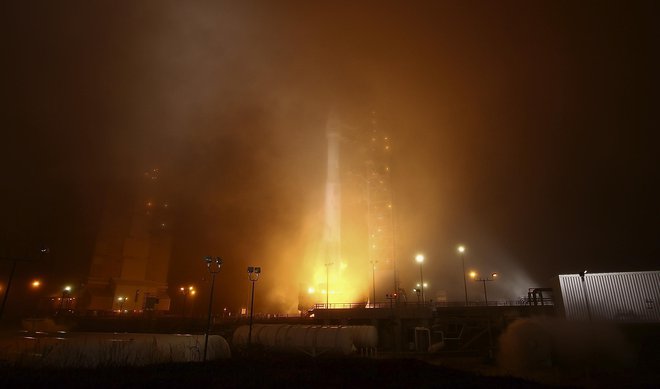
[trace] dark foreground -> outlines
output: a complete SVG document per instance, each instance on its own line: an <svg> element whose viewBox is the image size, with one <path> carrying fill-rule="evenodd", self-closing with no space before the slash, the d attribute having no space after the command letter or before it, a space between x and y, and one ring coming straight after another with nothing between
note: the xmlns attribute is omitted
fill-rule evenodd
<svg viewBox="0 0 660 389"><path fill-rule="evenodd" d="M382 359L346 358L341 359L272 356L265 358L236 358L220 361L204 363L173 364L143 367L107 367L90 370L84 369L70 369L64 370L20 368L7 366L0 368L0 387L8 388L19 387L92 387L96 388L109 387L193 387L216 388L239 387L289 387L293 385L308 388L342 388L351 387L374 388L388 387L405 388L424 388L437 387L460 388L482 387L497 388L536 388L545 386L525 380L505 377L488 377L434 365L416 359Z"/></svg>

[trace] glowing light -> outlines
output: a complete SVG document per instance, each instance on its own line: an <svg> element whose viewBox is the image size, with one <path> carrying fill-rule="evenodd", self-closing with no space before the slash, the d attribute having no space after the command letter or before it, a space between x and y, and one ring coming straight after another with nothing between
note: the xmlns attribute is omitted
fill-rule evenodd
<svg viewBox="0 0 660 389"><path fill-rule="evenodd" d="M424 257L422 254L417 254L415 258L416 262L421 263L423 263L425 258Z"/></svg>
<svg viewBox="0 0 660 389"><path fill-rule="evenodd" d="M496 278L498 275L498 273L492 273L491 277L492 276L494 278Z"/></svg>
<svg viewBox="0 0 660 389"><path fill-rule="evenodd" d="M66 285L64 288L64 291L69 292L71 292L72 288L70 285Z"/></svg>
<svg viewBox="0 0 660 389"><path fill-rule="evenodd" d="M308 289L308 293L311 294L315 293L315 289L313 287L309 287Z"/></svg>
<svg viewBox="0 0 660 389"><path fill-rule="evenodd" d="M184 296L189 294L194 295L196 292L195 287L191 285L187 287L180 287L180 291Z"/></svg>
<svg viewBox="0 0 660 389"><path fill-rule="evenodd" d="M41 281L39 280L34 280L31 282L31 286L34 288L39 288L41 285Z"/></svg>
<svg viewBox="0 0 660 389"><path fill-rule="evenodd" d="M475 278L477 275L478 274L474 271L471 271L469 274L469 275L471 278Z"/></svg>
<svg viewBox="0 0 660 389"><path fill-rule="evenodd" d="M465 252L465 247L461 245L462 246L458 246L457 251L458 249L458 252L462 254L463 253Z"/></svg>

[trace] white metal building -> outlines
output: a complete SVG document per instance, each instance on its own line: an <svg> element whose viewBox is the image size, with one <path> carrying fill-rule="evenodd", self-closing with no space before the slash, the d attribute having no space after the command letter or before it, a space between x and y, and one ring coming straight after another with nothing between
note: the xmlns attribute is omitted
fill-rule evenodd
<svg viewBox="0 0 660 389"><path fill-rule="evenodd" d="M570 320L580 320L634 322L660 322L660 271L645 271L641 272L593 273L568 274L556 276L554 288L555 302L558 313Z"/></svg>

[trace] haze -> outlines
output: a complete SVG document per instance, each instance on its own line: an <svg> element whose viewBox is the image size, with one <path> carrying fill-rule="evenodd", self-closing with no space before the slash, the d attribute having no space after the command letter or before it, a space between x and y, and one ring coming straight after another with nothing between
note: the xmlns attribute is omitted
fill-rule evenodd
<svg viewBox="0 0 660 389"><path fill-rule="evenodd" d="M300 281L307 275L296 273L314 243L323 207L326 160L325 121L332 110L355 132L342 134L348 143L367 127L374 112L381 132L391 137L397 261L401 286L409 289L419 279L415 253L425 253L424 275L434 292L445 290L449 301L461 301L464 284L457 244L467 245L466 266L484 273L500 272L499 280L488 287L494 298L515 299L560 273L654 270L660 250L658 235L657 78L658 14L655 2L609 3L490 1L464 2L424 1L297 2L55 2L21 1L1 6L2 66L1 216L0 254L21 255L42 242L52 248L48 260L22 263L16 276L44 275L54 292L65 282L80 282L86 275L106 200L123 196L133 177L157 166L168 188L174 212L170 287L191 283L202 284L207 276L202 257L220 255L226 262L217 280L218 306L243 307L248 297L247 265L263 267L255 310L294 311ZM480 285L469 284L471 294L480 295ZM343 173L363 166L342 164ZM370 272L361 270L368 289ZM6 275L9 263L0 263Z"/></svg>

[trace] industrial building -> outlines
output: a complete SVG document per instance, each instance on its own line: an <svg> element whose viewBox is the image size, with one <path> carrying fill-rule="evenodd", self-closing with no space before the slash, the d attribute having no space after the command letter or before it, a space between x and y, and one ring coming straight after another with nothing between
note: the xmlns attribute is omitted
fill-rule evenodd
<svg viewBox="0 0 660 389"><path fill-rule="evenodd" d="M100 230L96 242L89 273L79 299L78 310L90 312L129 311L168 311L170 306L170 298L167 293L168 285L168 274L171 251L170 214L170 204L163 192L159 169L153 169L140 176L136 185L128 185L123 198L110 198L106 204Z"/></svg>
<svg viewBox="0 0 660 389"><path fill-rule="evenodd" d="M614 321L619 322L660 322L660 308L657 303L660 299L660 271L627 272L607 273L589 273L585 271L578 274L570 274L560 275L555 278L553 288L555 292L554 297L558 315L570 320Z"/></svg>

